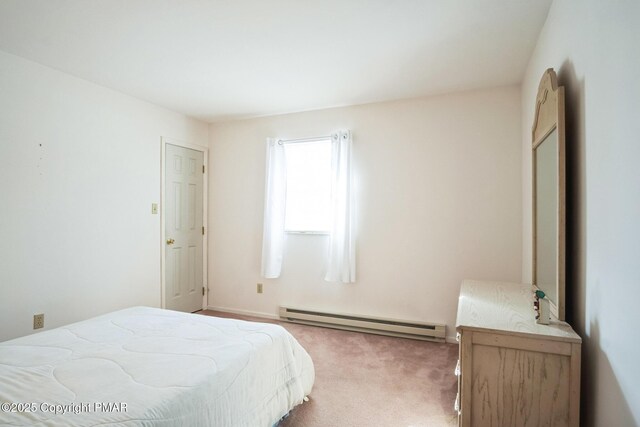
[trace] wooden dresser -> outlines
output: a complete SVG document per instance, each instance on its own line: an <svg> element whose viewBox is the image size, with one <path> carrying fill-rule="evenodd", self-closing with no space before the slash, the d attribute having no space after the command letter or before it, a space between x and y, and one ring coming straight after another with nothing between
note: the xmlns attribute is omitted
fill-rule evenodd
<svg viewBox="0 0 640 427"><path fill-rule="evenodd" d="M566 322L553 321L548 325L540 325L535 322L531 286L523 284L470 281L463 281L460 292L456 325L459 344L458 379L458 394L456 402L460 426L554 426L579 426L580 372L581 339Z"/></svg>

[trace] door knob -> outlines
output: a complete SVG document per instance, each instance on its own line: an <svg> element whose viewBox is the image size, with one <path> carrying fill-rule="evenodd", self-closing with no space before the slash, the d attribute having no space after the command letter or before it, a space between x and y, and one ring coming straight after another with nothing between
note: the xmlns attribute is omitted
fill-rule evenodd
<svg viewBox="0 0 640 427"><path fill-rule="evenodd" d="M166 243L169 245L173 244L174 242L175 244L175 240L171 238L170 238L168 239L167 239Z"/></svg>

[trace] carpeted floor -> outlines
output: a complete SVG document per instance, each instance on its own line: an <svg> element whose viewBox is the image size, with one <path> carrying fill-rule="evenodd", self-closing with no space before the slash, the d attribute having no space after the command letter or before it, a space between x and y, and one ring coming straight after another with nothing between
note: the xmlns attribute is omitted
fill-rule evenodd
<svg viewBox="0 0 640 427"><path fill-rule="evenodd" d="M457 359L457 345L435 343L287 323L272 321L280 324L292 333L312 357L316 372L316 379L309 401L295 408L286 419L279 423L280 427L396 427L454 426L458 422L453 408L457 386L454 370ZM268 320L204 310L201 314L238 318L264 322Z"/></svg>

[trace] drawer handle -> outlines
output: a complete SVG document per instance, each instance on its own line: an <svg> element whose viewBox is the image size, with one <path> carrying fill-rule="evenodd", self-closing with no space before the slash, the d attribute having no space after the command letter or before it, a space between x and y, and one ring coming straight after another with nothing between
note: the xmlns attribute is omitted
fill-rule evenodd
<svg viewBox="0 0 640 427"><path fill-rule="evenodd" d="M456 334L456 341L459 342L460 342L461 335L458 331Z"/></svg>
<svg viewBox="0 0 640 427"><path fill-rule="evenodd" d="M460 412L459 401L459 393L457 393L456 398L454 405L454 410L459 413Z"/></svg>
<svg viewBox="0 0 640 427"><path fill-rule="evenodd" d="M458 359L456 367L454 372L456 376L460 376L460 360Z"/></svg>

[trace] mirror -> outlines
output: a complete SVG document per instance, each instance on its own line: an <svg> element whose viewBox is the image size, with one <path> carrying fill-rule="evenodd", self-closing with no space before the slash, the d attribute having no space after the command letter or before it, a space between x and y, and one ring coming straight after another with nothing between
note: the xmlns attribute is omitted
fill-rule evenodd
<svg viewBox="0 0 640 427"><path fill-rule="evenodd" d="M558 320L565 321L565 181L564 92L563 87L558 87L554 69L547 69L541 79L536 100L536 107L532 135L533 210L532 214L533 222L533 260L532 264L533 284L536 289L542 290L550 301L551 313Z"/></svg>

